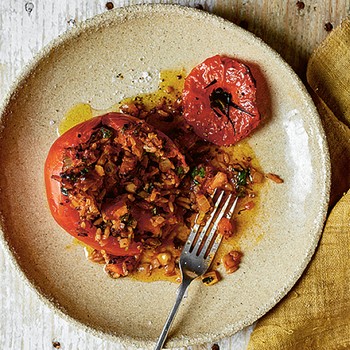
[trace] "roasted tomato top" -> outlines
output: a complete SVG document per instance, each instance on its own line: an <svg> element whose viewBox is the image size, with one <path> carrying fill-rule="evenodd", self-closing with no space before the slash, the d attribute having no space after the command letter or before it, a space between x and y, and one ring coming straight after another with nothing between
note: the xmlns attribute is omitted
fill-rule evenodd
<svg viewBox="0 0 350 350"><path fill-rule="evenodd" d="M166 235L181 218L180 212L170 210L166 205L166 200L178 186L189 169L182 154L168 137L145 122L133 117L119 113L110 113L92 119L75 126L57 139L50 149L45 165L45 178L47 195L52 214L58 224L74 237L95 249L117 256L135 256L143 250L144 237Z"/></svg>
<svg viewBox="0 0 350 350"><path fill-rule="evenodd" d="M256 95L256 88L255 81L247 65L230 58L217 55L207 59L195 67L186 78L183 93L183 100L184 116L187 121L193 128L196 134L200 137L217 145L231 145L246 137L251 131L257 127L260 121L260 115L257 108Z"/></svg>

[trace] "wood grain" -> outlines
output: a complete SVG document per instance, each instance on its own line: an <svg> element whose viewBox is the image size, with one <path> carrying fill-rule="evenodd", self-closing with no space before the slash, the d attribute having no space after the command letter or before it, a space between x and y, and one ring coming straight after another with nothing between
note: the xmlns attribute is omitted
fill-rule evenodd
<svg viewBox="0 0 350 350"><path fill-rule="evenodd" d="M266 0L262 1L235 1L226 0L222 1L217 1L216 5L212 7L212 12L224 17L254 33L280 54L292 67L305 82L306 65L311 53L322 41L327 36L328 32L325 27L326 25L336 27L341 23L342 19L349 15L350 11L350 1L328 1L324 0L314 1L271 1Z"/></svg>
<svg viewBox="0 0 350 350"><path fill-rule="evenodd" d="M264 0L248 1L222 0L161 1L169 3L177 3L187 6L198 7L221 16L243 27L259 36L286 60L304 81L307 61L311 53L327 35L326 24L328 30L333 26L337 26L350 12L350 0L287 1L281 0ZM19 0L0 0L0 99L3 99L10 86L20 71L40 49L54 38L84 20L107 10L105 0L33 0L29 1ZM0 295L0 348L5 350L20 349L36 350L45 349L54 349L52 341L61 342L61 348L65 350L72 349L125 349L122 345L100 339L68 323L55 314L41 302L36 294L18 274L8 261L6 250L0 248L0 270L1 274ZM252 327L248 328L229 338L218 341L220 349L237 350L246 349ZM152 1L114 0L113 3L115 7L148 2ZM210 349L213 344L205 344L201 346L192 347L193 350Z"/></svg>

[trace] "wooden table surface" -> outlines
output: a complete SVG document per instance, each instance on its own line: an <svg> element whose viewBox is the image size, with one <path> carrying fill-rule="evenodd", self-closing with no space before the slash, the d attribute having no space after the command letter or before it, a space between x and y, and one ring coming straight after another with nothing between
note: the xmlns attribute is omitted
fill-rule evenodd
<svg viewBox="0 0 350 350"><path fill-rule="evenodd" d="M256 34L275 50L288 62L305 83L306 64L311 53L333 28L341 23L342 19L350 14L350 0L316 0L312 1L266 0L181 0L177 1L160 1L170 3L178 3L185 6L197 7L225 18ZM21 70L40 49L58 35L71 28L81 21L108 10L112 7L126 6L131 4L148 3L152 1L114 0L110 2L103 0L0 0L0 100L2 100L15 78ZM0 294L0 350L24 349L35 350L60 348L64 350L97 349L103 350L124 349L122 345L99 339L67 323L40 302L37 296L17 274L7 257L5 250L0 248L0 271L1 275ZM245 350L252 327L248 328L231 337L217 342L221 349L236 350ZM193 346L193 350L212 349L213 343Z"/></svg>

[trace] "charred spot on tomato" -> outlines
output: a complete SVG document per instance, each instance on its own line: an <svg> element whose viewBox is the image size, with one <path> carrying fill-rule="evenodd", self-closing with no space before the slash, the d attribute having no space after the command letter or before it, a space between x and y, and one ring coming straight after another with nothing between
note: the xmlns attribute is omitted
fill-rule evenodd
<svg viewBox="0 0 350 350"><path fill-rule="evenodd" d="M252 114L248 112L233 102L232 98L232 94L228 92L221 88L217 88L212 91L209 97L210 102L210 106L217 116L220 117L223 115L229 118L230 122L233 123L233 122L230 118L230 107L232 107L242 112L247 114L252 115Z"/></svg>
<svg viewBox="0 0 350 350"><path fill-rule="evenodd" d="M209 97L211 110L212 109L218 117L221 117L221 114L229 118L229 108L231 104L232 100L232 95L226 91L225 91L221 88L217 88L212 91Z"/></svg>
<svg viewBox="0 0 350 350"><path fill-rule="evenodd" d="M86 237L89 235L85 232L83 232L79 231L78 233L77 231L77 235L80 237Z"/></svg>
<svg viewBox="0 0 350 350"><path fill-rule="evenodd" d="M213 85L217 83L217 79L213 79L209 84L204 87L204 89L206 89Z"/></svg>

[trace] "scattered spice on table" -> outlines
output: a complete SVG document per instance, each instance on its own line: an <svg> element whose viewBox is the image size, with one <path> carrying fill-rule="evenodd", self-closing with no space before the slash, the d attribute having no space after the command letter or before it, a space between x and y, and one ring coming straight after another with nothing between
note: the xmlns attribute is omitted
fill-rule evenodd
<svg viewBox="0 0 350 350"><path fill-rule="evenodd" d="M324 25L324 29L328 32L332 31L333 27L332 23L328 22Z"/></svg>
<svg viewBox="0 0 350 350"><path fill-rule="evenodd" d="M107 2L105 6L106 6L107 10L111 10L115 7L114 6L113 2Z"/></svg>
<svg viewBox="0 0 350 350"><path fill-rule="evenodd" d="M34 8L34 4L31 2L27 2L25 5L25 11L30 15Z"/></svg>
<svg viewBox="0 0 350 350"><path fill-rule="evenodd" d="M299 10L303 10L305 7L305 3L302 1L298 1L297 0L296 5L298 9Z"/></svg>
<svg viewBox="0 0 350 350"><path fill-rule="evenodd" d="M61 347L61 346L60 342L56 341L54 341L53 340L52 345L55 349L60 349Z"/></svg>

